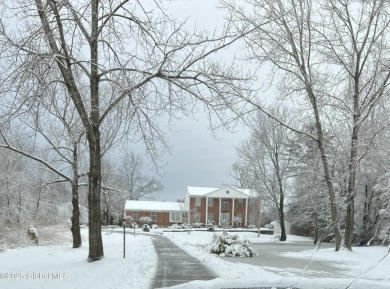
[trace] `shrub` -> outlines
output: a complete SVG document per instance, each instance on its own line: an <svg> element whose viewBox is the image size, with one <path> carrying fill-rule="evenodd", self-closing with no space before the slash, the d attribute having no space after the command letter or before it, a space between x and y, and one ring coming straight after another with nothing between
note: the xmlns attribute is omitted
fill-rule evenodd
<svg viewBox="0 0 390 289"><path fill-rule="evenodd" d="M382 244L390 243L390 225L388 228L380 230L379 235L378 233L378 238L381 240Z"/></svg>
<svg viewBox="0 0 390 289"><path fill-rule="evenodd" d="M220 235L214 234L212 242L207 246L208 251L212 254L216 254L221 256L232 257L250 257L257 256L257 253L251 248L250 241L246 239L240 240L238 235L232 235L225 232Z"/></svg>
<svg viewBox="0 0 390 289"><path fill-rule="evenodd" d="M38 232L36 228L33 226L31 224L27 230L27 234L30 239L38 246Z"/></svg>
<svg viewBox="0 0 390 289"><path fill-rule="evenodd" d="M139 218L139 221L143 224L148 224L152 222L153 220L152 221L151 217L147 216L143 216Z"/></svg>

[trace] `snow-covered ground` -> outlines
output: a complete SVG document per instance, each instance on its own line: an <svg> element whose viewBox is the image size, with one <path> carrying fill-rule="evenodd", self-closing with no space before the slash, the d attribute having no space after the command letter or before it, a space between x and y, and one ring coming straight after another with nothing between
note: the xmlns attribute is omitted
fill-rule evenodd
<svg viewBox="0 0 390 289"><path fill-rule="evenodd" d="M123 235L119 232L103 231L103 240L105 257L100 261L87 263L88 249L88 229L82 229L83 241L83 247L73 250L70 243L58 246L34 246L14 249L10 249L0 254L0 288L41 289L78 289L84 288L105 289L136 288L143 289L150 288L157 266L157 257L152 242L148 236L139 235L135 237L131 235L126 235L126 258L123 258Z"/></svg>
<svg viewBox="0 0 390 289"><path fill-rule="evenodd" d="M314 249L300 252L283 253L289 256L297 258L304 258L308 260L313 257L320 260L324 260L333 264L337 262L343 269L347 269L351 278L313 278L301 277L301 272L297 273L296 276L283 277L281 275L267 271L260 267L246 264L229 262L225 259L219 258L208 254L201 248L207 243L211 241L212 234L205 232L192 232L191 234L181 233L166 233L175 243L192 255L201 260L204 264L215 272L220 278L209 281L196 281L181 285L176 286L171 288L234 288L272 286L291 286L296 284L294 288L345 288L352 283L351 288L390 288L390 257L388 254L389 248L382 246L354 248L353 252L344 251L336 252L332 249L320 249L316 253ZM273 242L272 236L266 235L261 235L258 239L257 234L235 232L231 234L238 234L241 238L245 237L253 243L264 243ZM310 238L289 235L286 244L310 240ZM371 267L387 254L387 256L377 265L373 269Z"/></svg>
<svg viewBox="0 0 390 289"><path fill-rule="evenodd" d="M126 258L123 260L123 237L121 229L103 230L103 237L105 258L97 262L89 263L85 260L88 254L87 241L87 229L83 229L83 247L78 249L72 249L69 240L63 245L47 245L10 249L0 254L0 288L19 288L24 289L53 288L57 289L80 288L113 289L122 288L143 289L150 288L157 267L157 259L150 236L139 234L135 237L131 235L126 235ZM220 277L210 281L195 281L173 287L174 288L244 288L267 286L289 286L296 284L294 288L345 288L355 280L358 280L351 288L390 288L390 256L386 257L370 271L366 270L388 253L388 247L379 246L354 248L353 252L342 251L337 253L332 249L321 249L315 254L314 258L332 263L337 262L337 266L348 271L348 277L338 278L321 277L313 279L306 276L301 277L300 272L295 275L284 276L257 266L246 264L229 262L227 258L220 258L209 254L202 250L205 244L210 242L213 234L209 232L193 232L189 234L182 232L163 232L177 244L202 262ZM245 236L253 243L260 243L273 242L270 235L261 235L259 239L255 233L236 233L241 237ZM299 259L310 259L313 255L313 250L298 252L290 252L282 254ZM289 243L307 241L306 237L288 236ZM162 233L162 230L152 230L151 233ZM137 233L141 233L141 229L136 229Z"/></svg>

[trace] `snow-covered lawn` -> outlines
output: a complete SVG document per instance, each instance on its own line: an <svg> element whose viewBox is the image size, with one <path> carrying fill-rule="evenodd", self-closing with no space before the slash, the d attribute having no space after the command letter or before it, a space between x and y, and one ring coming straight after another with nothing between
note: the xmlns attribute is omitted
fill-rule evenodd
<svg viewBox="0 0 390 289"><path fill-rule="evenodd" d="M135 237L131 235L126 235L126 259L123 258L123 234L117 232L103 231L103 239L105 256L101 261L89 263L86 261L88 254L88 245L87 229L82 229L83 241L83 247L73 250L70 243L58 246L34 246L14 249L10 249L0 254L0 288L41 289L77 289L85 288L104 289L137 288L143 289L150 288L157 266L157 257L152 242L148 236L139 235Z"/></svg>
<svg viewBox="0 0 390 289"><path fill-rule="evenodd" d="M312 257L332 263L336 262L349 271L350 278L309 278L300 276L301 272L297 273L296 276L286 277L267 271L260 267L247 264L227 262L227 258L219 258L205 252L202 248L205 244L211 241L212 234L205 232L192 232L191 234L183 233L164 233L173 241L182 248L195 257L200 260L208 267L216 273L220 278L209 281L196 281L173 287L174 288L234 288L270 286L291 286L296 283L295 288L345 288L359 276L359 280L349 288L390 288L390 256L385 257L379 264L367 272L364 272L384 256L390 248L382 246L354 248L353 252L344 251L336 252L332 249L321 249L316 253L314 249L309 251L285 253L286 255L298 258L304 258L308 260ZM272 236L266 235L262 235L258 238L254 233L235 232L231 234L238 234L241 238L245 237L253 243L262 243L273 242ZM308 241L310 238L289 235L286 244L295 242Z"/></svg>
<svg viewBox="0 0 390 289"><path fill-rule="evenodd" d="M33 246L8 250L0 254L0 288L42 289L70 289L74 288L117 289L123 288L142 289L150 288L157 266L157 259L150 236L140 234L141 230L137 229L138 236L126 235L126 258L123 260L123 237L121 229L103 230L103 238L105 254L105 258L97 262L89 263L85 260L88 254L87 229L82 229L84 247L77 249L72 249L68 238L65 245L51 245ZM332 249L319 249L314 258L332 263L336 261L339 266L348 272L349 277L337 278L330 278L325 275L320 278L309 278L305 276L300 280L300 272L286 277L276 273L268 271L261 267L247 264L229 262L227 258L222 258L206 253L202 248L205 244L210 242L213 234L209 232L194 232L190 234L183 232L167 232L163 233L217 274L219 278L209 281L195 281L177 286L173 288L244 288L268 286L290 286L297 283L296 288L325 288L329 289L345 288L358 277L360 278L351 288L357 289L370 288L390 288L390 256L385 257L383 261L369 271L365 272L369 267L383 257L389 249L383 246L355 248L353 252L342 251L337 253ZM271 235L261 235L259 239L255 233L238 233L241 238L245 236L253 243L262 243L273 242ZM313 253L313 249L309 251L281 253L290 257L309 260ZM289 243L296 242L309 241L306 237L288 236ZM161 234L163 230L151 230L151 234ZM63 234L70 237L68 232Z"/></svg>

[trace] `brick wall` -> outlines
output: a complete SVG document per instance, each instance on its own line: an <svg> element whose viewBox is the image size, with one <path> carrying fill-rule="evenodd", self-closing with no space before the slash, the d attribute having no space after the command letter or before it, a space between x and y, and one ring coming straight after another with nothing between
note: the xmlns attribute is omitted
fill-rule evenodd
<svg viewBox="0 0 390 289"><path fill-rule="evenodd" d="M194 223L195 217L196 212L200 213L200 222L207 225L206 218L206 197L201 197L201 207L195 207L195 201L196 197L190 197L190 205L191 223ZM218 225L219 224L220 198L213 198L213 207L207 207L208 215L210 212L213 214L213 218L214 222ZM245 220L246 214L245 216L246 204L247 200L243 198L242 208L238 208L238 199L234 199L234 215L236 216L240 213L242 218L241 226L245 226ZM229 205L229 209L221 209L221 213L229 213L230 217L229 220L229 224L231 224L232 220L233 203L233 199L228 199ZM248 210L249 212L249 207Z"/></svg>
<svg viewBox="0 0 390 289"><path fill-rule="evenodd" d="M148 224L156 224L160 227L167 227L177 222L169 222L170 212L156 212L156 221L152 221L152 222ZM139 226L143 225L143 223L139 221L141 217L146 216L151 217L151 212L149 211L137 211L138 213L138 218L137 220L133 220L133 222L136 222ZM132 216L133 211L126 211L126 216Z"/></svg>
<svg viewBox="0 0 390 289"><path fill-rule="evenodd" d="M258 227L260 218L259 208L260 204L260 200L256 198L249 201L249 204L252 202L253 205L249 205L248 207L248 225L250 225L250 220L251 220L250 216L252 215L254 220L253 224L257 227Z"/></svg>

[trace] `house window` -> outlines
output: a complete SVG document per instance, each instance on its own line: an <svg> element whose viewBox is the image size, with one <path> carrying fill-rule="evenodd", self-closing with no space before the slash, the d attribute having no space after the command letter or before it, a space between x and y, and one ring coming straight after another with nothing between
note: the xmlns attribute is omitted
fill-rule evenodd
<svg viewBox="0 0 390 289"><path fill-rule="evenodd" d="M237 200L238 204L237 207L239 208L243 208L243 199L239 199Z"/></svg>
<svg viewBox="0 0 390 289"><path fill-rule="evenodd" d="M172 222L177 223L182 222L182 213L180 212L170 212L170 222Z"/></svg>
<svg viewBox="0 0 390 289"><path fill-rule="evenodd" d="M211 198L208 198L208 207L213 207L213 200L215 199Z"/></svg>
<svg viewBox="0 0 390 289"><path fill-rule="evenodd" d="M157 219L157 213L155 212L151 212L151 219L152 221L156 221Z"/></svg>
<svg viewBox="0 0 390 289"><path fill-rule="evenodd" d="M242 221L242 214L237 214L235 218L234 219L235 223L238 223L236 224L241 225Z"/></svg>
<svg viewBox="0 0 390 289"><path fill-rule="evenodd" d="M200 197L196 197L195 200L195 207L201 207L201 198Z"/></svg>
<svg viewBox="0 0 390 289"><path fill-rule="evenodd" d="M213 216L213 212L208 212L208 216L207 217L209 226L210 225L212 225L214 220Z"/></svg>
<svg viewBox="0 0 390 289"><path fill-rule="evenodd" d="M229 209L229 199L225 199L227 198L221 200L221 208L224 209Z"/></svg>
<svg viewBox="0 0 390 289"><path fill-rule="evenodd" d="M138 220L138 212L137 211L133 211L132 214L132 219L133 221Z"/></svg>
<svg viewBox="0 0 390 289"><path fill-rule="evenodd" d="M195 223L200 223L200 213L199 212L195 212Z"/></svg>
<svg viewBox="0 0 390 289"><path fill-rule="evenodd" d="M249 206L250 208L254 208L255 204L255 199L249 199Z"/></svg>

